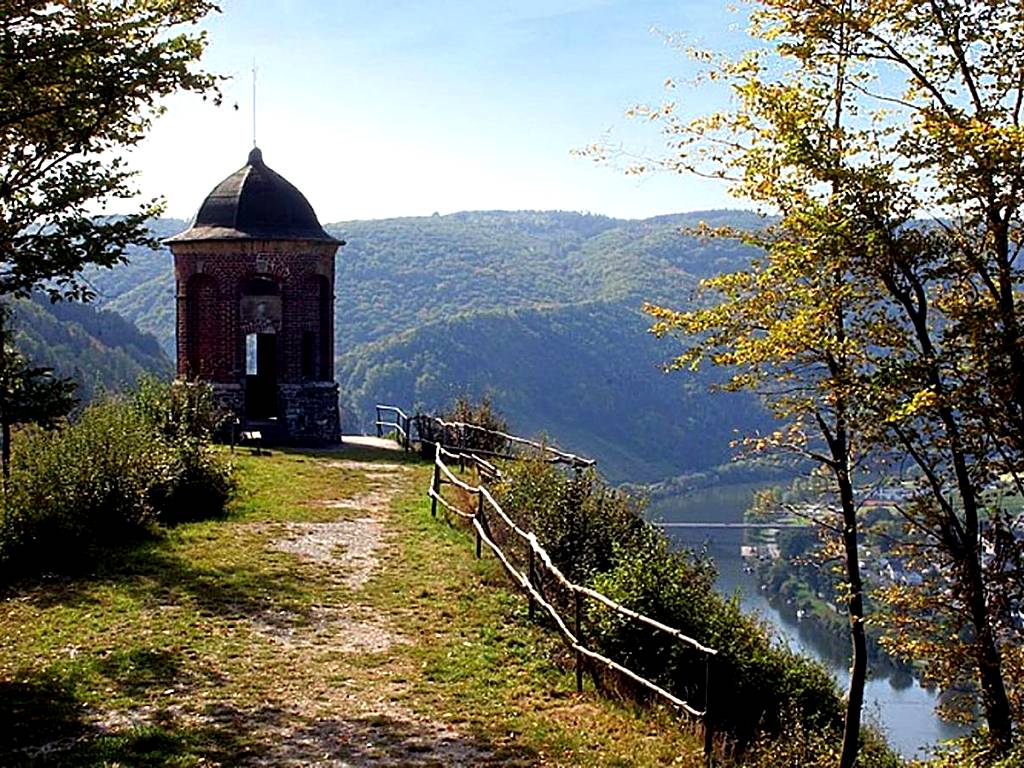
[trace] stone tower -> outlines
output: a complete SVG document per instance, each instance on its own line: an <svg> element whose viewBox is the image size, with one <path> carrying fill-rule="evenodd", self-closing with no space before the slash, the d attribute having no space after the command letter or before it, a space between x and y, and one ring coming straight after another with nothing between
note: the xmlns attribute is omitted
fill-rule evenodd
<svg viewBox="0 0 1024 768"><path fill-rule="evenodd" d="M336 442L340 439L338 392L333 365L335 253L343 243L324 232L310 204L298 189L264 164L260 149L252 149L247 164L218 184L204 201L190 228L166 241L173 253L177 296L177 371L179 378L211 382L217 402L250 429L259 429L270 442L311 444Z"/></svg>

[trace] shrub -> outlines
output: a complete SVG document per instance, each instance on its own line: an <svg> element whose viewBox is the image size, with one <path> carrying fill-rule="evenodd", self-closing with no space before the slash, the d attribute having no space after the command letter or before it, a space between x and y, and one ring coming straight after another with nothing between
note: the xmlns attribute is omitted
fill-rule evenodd
<svg viewBox="0 0 1024 768"><path fill-rule="evenodd" d="M162 481L167 472L162 450L150 437L145 420L135 411L111 402L87 408L77 423L47 434L37 429L27 429L16 445L11 476L3 500L3 561L13 567L51 569L62 563L72 566L85 555L85 550L98 541L116 541L135 535L156 518L148 497L152 485Z"/></svg>
<svg viewBox="0 0 1024 768"><path fill-rule="evenodd" d="M537 456L503 466L503 478L495 490L504 508L512 511L523 527L534 532L554 561L568 578L579 583L589 583L597 573L609 570L614 564L616 551L640 537L647 527L642 518L642 505L627 494L608 488L592 468L568 475Z"/></svg>
<svg viewBox="0 0 1024 768"><path fill-rule="evenodd" d="M436 415L417 413L413 418L421 444L421 451L429 458L433 457L433 445L437 443L453 448L497 454L505 453L509 447L508 440L494 432L507 432L507 423L494 408L489 398L485 396L475 405L465 397L458 398L453 406ZM448 427L438 423L437 419L475 426L481 429Z"/></svg>
<svg viewBox="0 0 1024 768"><path fill-rule="evenodd" d="M216 457L210 443L223 418L217 411L209 385L190 382L163 383L153 379L143 379L132 401L133 408L140 412L170 450L171 463L164 482L153 488L154 501L160 522L173 523L214 517L222 512L233 488L227 468Z"/></svg>
<svg viewBox="0 0 1024 768"><path fill-rule="evenodd" d="M154 525L220 513L231 491L230 469L211 452L208 430L196 401L206 395L183 393L173 385L145 382L133 399L112 398L87 408L77 420L51 433L27 428L15 446L12 471L2 502L0 517L0 563L6 575L72 568L89 560L98 547L116 544L146 534Z"/></svg>
<svg viewBox="0 0 1024 768"><path fill-rule="evenodd" d="M619 550L614 567L594 578L594 588L624 605L675 628L719 652L709 660L688 645L612 613L601 611L593 625L591 640L601 651L701 708L706 700L715 732L725 732L742 748L761 733L778 734L783 726L781 711L794 712L802 725L815 730L839 725L841 714L840 701L831 678L822 667L773 643L765 626L742 612L737 601L724 599L713 589L714 570L707 562L695 559L690 553L672 550L662 533L650 529L648 535Z"/></svg>
<svg viewBox="0 0 1024 768"><path fill-rule="evenodd" d="M928 768L1018 768L1024 764L1024 738L1018 735L1007 754L997 759L992 756L991 740L986 728L980 728L970 734L944 742L936 752L935 757L927 762Z"/></svg>
<svg viewBox="0 0 1024 768"><path fill-rule="evenodd" d="M177 381L169 383L150 377L143 377L132 397L132 406L141 413L151 426L166 438L173 440L188 438L209 442L225 417L218 412L211 387L204 383Z"/></svg>
<svg viewBox="0 0 1024 768"><path fill-rule="evenodd" d="M737 768L833 768L838 763L842 740L841 730L837 728L810 729L802 725L798 716L786 712L782 731L778 737L769 738L762 735L736 763ZM862 736L857 761L858 768L903 768L906 764L886 746L883 740L866 729Z"/></svg>
<svg viewBox="0 0 1024 768"><path fill-rule="evenodd" d="M586 644L701 708L710 694L709 710L715 731L727 733L740 748L750 744L762 733L779 734L785 726L780 711L797 713L801 727L817 730L837 728L841 720L841 703L832 680L824 668L773 643L765 626L742 613L736 600L723 599L714 589L715 571L709 562L688 552L674 551L663 533L642 521L642 505L625 494L609 488L593 470L569 474L548 463L538 460L509 465L496 491L503 508L525 528L534 531L556 565L572 580L590 586L628 607L677 629L720 652L707 671L705 655L669 636L594 605L589 608L585 625ZM643 699L646 690L630 691ZM622 690L623 681L613 681Z"/></svg>

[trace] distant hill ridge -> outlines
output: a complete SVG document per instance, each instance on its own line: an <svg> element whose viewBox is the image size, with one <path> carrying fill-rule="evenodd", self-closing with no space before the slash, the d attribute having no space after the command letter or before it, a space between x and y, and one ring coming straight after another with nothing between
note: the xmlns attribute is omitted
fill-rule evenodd
<svg viewBox="0 0 1024 768"><path fill-rule="evenodd" d="M13 328L17 345L32 365L51 367L58 376L73 378L79 384L76 396L83 402L91 401L99 392L116 392L133 387L143 374L168 377L173 373L173 364L153 336L141 333L133 324L116 313L98 309L90 305L70 302L51 303L44 297L38 296L31 299L13 301Z"/></svg>
<svg viewBox="0 0 1024 768"><path fill-rule="evenodd" d="M733 431L763 423L764 415L751 399L706 394L707 378L662 374L658 368L675 350L670 342L656 343L646 332L648 321L639 311L644 300L685 307L699 278L745 265L753 253L735 242L705 241L681 233L700 224L757 227L762 221L749 211L706 211L635 220L561 211L477 211L433 216L342 222L326 225L327 232L348 241L339 254L336 287L336 358L348 429L369 428L374 402L386 399L409 407L440 408L458 394L490 395L518 432L543 431L575 450L595 456L613 480L652 480L713 466L729 459ZM158 338L166 353L173 354L174 292L171 258L167 251L133 251L129 265L88 273L103 307L118 312ZM162 237L184 229L185 221L157 220L153 231Z"/></svg>

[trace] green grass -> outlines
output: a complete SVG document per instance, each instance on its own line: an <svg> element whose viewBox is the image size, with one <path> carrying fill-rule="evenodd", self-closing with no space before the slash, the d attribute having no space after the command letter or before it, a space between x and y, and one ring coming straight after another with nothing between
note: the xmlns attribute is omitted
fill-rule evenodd
<svg viewBox="0 0 1024 768"><path fill-rule="evenodd" d="M672 718L604 700L591 690L578 696L571 661L553 634L527 621L525 600L513 592L493 557L476 561L468 532L430 516L425 494L431 467L404 456L349 450L341 454L276 452L270 456L234 455L240 491L226 520L181 525L142 545L109 552L91 573L46 578L9 589L0 602L0 720L7 735L0 743L0 765L82 766L121 765L184 766L288 763L444 765L460 761L474 764L577 766L701 765L698 739ZM347 583L345 566L307 561L271 546L306 524L350 520L355 525L377 514L385 529L370 580L354 588ZM387 510L376 513L324 504L384 492L392 494ZM352 648L350 642L375 631L394 642L382 648ZM406 466L398 474L372 466L383 461Z"/></svg>

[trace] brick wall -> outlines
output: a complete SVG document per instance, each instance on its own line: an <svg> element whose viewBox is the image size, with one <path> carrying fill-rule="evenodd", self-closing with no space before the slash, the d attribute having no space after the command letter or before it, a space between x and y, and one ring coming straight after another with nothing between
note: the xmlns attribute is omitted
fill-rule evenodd
<svg viewBox="0 0 1024 768"><path fill-rule="evenodd" d="M177 351L179 376L245 387L245 335L256 330L242 322L241 305L246 283L257 277L274 281L281 301L281 317L272 324L276 337L276 369L279 392L279 420L291 423L295 439L306 440L297 433L302 432L323 442L323 435L337 434L337 386L313 387L314 383L333 383L334 271L335 244L295 241L242 240L238 241L191 241L172 243L177 291ZM299 424L318 426L299 429Z"/></svg>

